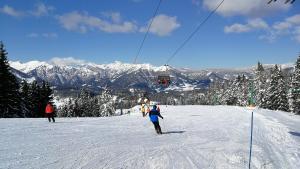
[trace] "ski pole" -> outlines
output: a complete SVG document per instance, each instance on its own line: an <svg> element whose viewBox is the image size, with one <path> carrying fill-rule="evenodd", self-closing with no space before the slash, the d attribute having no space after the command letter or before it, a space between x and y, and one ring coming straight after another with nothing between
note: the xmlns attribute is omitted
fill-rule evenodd
<svg viewBox="0 0 300 169"><path fill-rule="evenodd" d="M165 131L165 123L163 118L162 122L163 120L163 127Z"/></svg>

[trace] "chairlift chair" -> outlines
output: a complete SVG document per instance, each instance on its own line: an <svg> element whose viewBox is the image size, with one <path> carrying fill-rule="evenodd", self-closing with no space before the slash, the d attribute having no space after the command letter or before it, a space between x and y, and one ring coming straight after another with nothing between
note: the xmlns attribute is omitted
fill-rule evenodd
<svg viewBox="0 0 300 169"><path fill-rule="evenodd" d="M171 82L171 79L169 75L159 75L158 78L158 84L166 86L169 86Z"/></svg>
<svg viewBox="0 0 300 169"><path fill-rule="evenodd" d="M164 65L166 68L165 73L163 73L159 75L158 76L157 80L158 84L163 86L165 87L169 86L171 82L171 78L168 72L168 65Z"/></svg>

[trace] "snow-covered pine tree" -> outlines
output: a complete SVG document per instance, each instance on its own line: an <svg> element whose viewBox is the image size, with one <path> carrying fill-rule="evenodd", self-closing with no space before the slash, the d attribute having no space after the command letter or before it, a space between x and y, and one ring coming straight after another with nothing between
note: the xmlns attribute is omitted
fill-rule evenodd
<svg viewBox="0 0 300 169"><path fill-rule="evenodd" d="M69 99L67 105L66 104L67 108L66 116L69 117L78 117L78 106L77 101L73 100L74 99Z"/></svg>
<svg viewBox="0 0 300 169"><path fill-rule="evenodd" d="M70 98L67 102L68 103L66 103L58 109L58 111L57 115L60 117L76 117L74 114L74 108L73 110L74 104Z"/></svg>
<svg viewBox="0 0 300 169"><path fill-rule="evenodd" d="M266 108L273 110L278 110L287 111L289 110L288 106L287 91L286 83L282 74L281 69L280 71L278 67L276 64L273 70L272 70L270 83L266 93Z"/></svg>
<svg viewBox="0 0 300 169"><path fill-rule="evenodd" d="M70 105L70 110L72 110L72 117L81 117L80 107L78 103L78 99L75 99L74 101L74 105L73 103L71 107Z"/></svg>
<svg viewBox="0 0 300 169"><path fill-rule="evenodd" d="M249 89L248 90L249 83L247 77L244 75L242 75L240 82L238 86L237 95L239 102L239 106L247 106L248 101L248 97Z"/></svg>
<svg viewBox="0 0 300 169"><path fill-rule="evenodd" d="M101 112L100 108L102 104L100 100L99 95L95 97L92 99L92 101L94 106L93 107L93 112L92 113L94 117L101 117L102 115L101 116Z"/></svg>
<svg viewBox="0 0 300 169"><path fill-rule="evenodd" d="M29 104L30 110L32 113L32 117L41 117L41 114L39 114L39 110L41 109L41 104L39 103L40 99L40 92L39 87L37 81L33 81L30 85L29 91L29 95L30 101L28 104Z"/></svg>
<svg viewBox="0 0 300 169"><path fill-rule="evenodd" d="M30 106L31 102L31 98L29 97L30 87L26 80L23 80L20 85L20 94L22 101L21 105L22 109L23 117L31 117L33 116L31 110Z"/></svg>
<svg viewBox="0 0 300 169"><path fill-rule="evenodd" d="M68 110L68 106L66 104L62 106L58 109L58 114L57 112L58 117L71 117L73 116L69 116L68 112L69 113L71 112Z"/></svg>
<svg viewBox="0 0 300 169"><path fill-rule="evenodd" d="M291 111L297 114L300 114L300 56L299 56L296 62L295 69L292 76L290 92L289 96L291 105Z"/></svg>
<svg viewBox="0 0 300 169"><path fill-rule="evenodd" d="M82 89L80 94L79 97L78 101L79 111L79 116L84 117L92 117L92 111L93 111L91 107L91 92L90 94L87 90L83 89Z"/></svg>
<svg viewBox="0 0 300 169"><path fill-rule="evenodd" d="M262 64L259 61L257 67L255 71L254 88L255 97L254 97L256 105L262 108L264 107L265 100L266 84L266 80L267 80L265 75L265 71Z"/></svg>
<svg viewBox="0 0 300 169"><path fill-rule="evenodd" d="M205 103L209 105L217 105L222 104L222 97L224 94L224 88L225 90L224 83L226 82L218 82L216 81L211 83L207 92L205 96Z"/></svg>
<svg viewBox="0 0 300 169"><path fill-rule="evenodd" d="M84 89L82 89L79 95L75 98L74 99L70 99L61 106L58 111L58 116L63 117L95 117L94 111L96 106L95 102L93 102L94 97L92 97L91 93Z"/></svg>
<svg viewBox="0 0 300 169"><path fill-rule="evenodd" d="M115 105L113 97L107 89L106 88L100 96L99 95L99 100L101 104L99 110L100 108L100 112L101 116L111 116L115 114Z"/></svg>
<svg viewBox="0 0 300 169"><path fill-rule="evenodd" d="M266 92L266 97L265 108L272 110L276 110L278 107L276 97L277 99L278 93L278 89L277 91L278 83L278 75L279 69L277 65L275 65L275 66L271 71L271 73L270 82Z"/></svg>
<svg viewBox="0 0 300 169"><path fill-rule="evenodd" d="M278 89L277 105L278 106L277 110L285 111L289 111L288 97L287 92L287 87L286 82L282 74L281 68L278 73L278 84L277 91Z"/></svg>
<svg viewBox="0 0 300 169"><path fill-rule="evenodd" d="M238 75L236 79L229 85L230 87L224 90L224 94L221 97L221 104L231 105L246 106L247 104L247 91L248 93L247 84L247 80L245 76L243 74L242 76Z"/></svg>
<svg viewBox="0 0 300 169"><path fill-rule="evenodd" d="M237 80L236 78L234 81L230 82L230 85L228 86L232 86L225 89L224 90L221 94L220 97L220 103L223 105L232 105L236 104L237 100L236 95L235 97L232 89L232 88L235 84Z"/></svg>
<svg viewBox="0 0 300 169"><path fill-rule="evenodd" d="M14 75L10 72L10 67L7 58L7 53L2 42L0 42L0 94L0 118L13 117L21 117L23 116L21 108L21 99L19 91L19 85L17 80Z"/></svg>

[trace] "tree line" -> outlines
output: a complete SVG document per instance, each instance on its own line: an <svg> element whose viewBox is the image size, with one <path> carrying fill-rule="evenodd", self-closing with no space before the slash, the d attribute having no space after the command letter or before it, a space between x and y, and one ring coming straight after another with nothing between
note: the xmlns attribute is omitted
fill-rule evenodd
<svg viewBox="0 0 300 169"><path fill-rule="evenodd" d="M261 63L258 63L257 67L255 71L255 75L252 79L243 75L238 76L235 80L231 81L220 82L212 83L206 95L206 97L208 104L215 105L229 105L246 106L251 104L251 100L257 107L273 110L278 110L297 113L295 114L300 114L300 55L296 62L296 64L293 73L283 72L281 68L276 65L269 71L266 70Z"/></svg>
<svg viewBox="0 0 300 169"><path fill-rule="evenodd" d="M117 97L112 95L109 90L105 89L100 95L94 95L86 90L82 89L80 93L77 97L73 98L69 98L69 99L64 105L59 108L58 112L58 116L63 117L95 117L112 116L116 115L116 108L118 108L122 109L122 106L125 106L123 101L121 99L117 99Z"/></svg>

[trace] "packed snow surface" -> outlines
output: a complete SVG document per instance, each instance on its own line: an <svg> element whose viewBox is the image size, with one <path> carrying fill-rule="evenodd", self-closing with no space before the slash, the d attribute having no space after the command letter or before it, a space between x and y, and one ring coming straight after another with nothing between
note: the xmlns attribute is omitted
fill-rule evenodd
<svg viewBox="0 0 300 169"><path fill-rule="evenodd" d="M46 169L75 168L92 169L109 168L162 169L166 168L185 169L207 169L211 168L226 169L244 169L248 167L250 128L251 110L239 107L215 106L161 106L161 110L164 117L160 122L164 135L155 134L153 126L149 121L148 117L143 117L134 109L131 114L122 116L101 118L57 118L55 123L50 123L45 119L0 119L0 169L8 168L13 169L27 168ZM254 110L254 117L252 168L300 169L300 117L288 113L264 110Z"/></svg>

